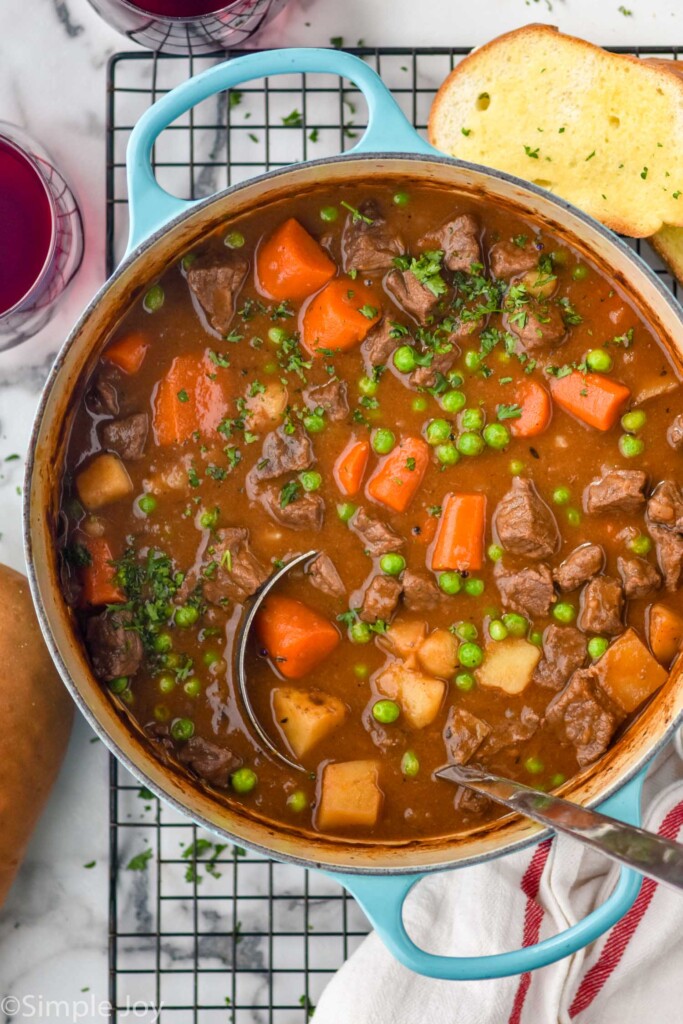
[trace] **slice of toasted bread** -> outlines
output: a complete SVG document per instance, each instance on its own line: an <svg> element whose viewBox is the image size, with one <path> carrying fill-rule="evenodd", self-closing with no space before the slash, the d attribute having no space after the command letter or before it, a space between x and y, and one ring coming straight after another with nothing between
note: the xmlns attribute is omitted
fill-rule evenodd
<svg viewBox="0 0 683 1024"><path fill-rule="evenodd" d="M665 225L654 235L648 240L656 252L667 265L678 280L683 284L683 228L675 226Z"/></svg>
<svg viewBox="0 0 683 1024"><path fill-rule="evenodd" d="M532 181L568 199L615 230L638 238L653 235L665 224L683 226L683 79L666 68L628 56L616 56L583 40L562 34L551 26L533 25L505 34L474 51L459 64L442 85L434 101L429 120L429 139L435 147L462 159L491 166Z"/></svg>

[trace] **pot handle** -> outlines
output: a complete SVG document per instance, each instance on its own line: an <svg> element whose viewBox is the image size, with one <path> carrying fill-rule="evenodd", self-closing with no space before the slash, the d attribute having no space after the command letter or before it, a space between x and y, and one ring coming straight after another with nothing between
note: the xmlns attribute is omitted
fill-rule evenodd
<svg viewBox="0 0 683 1024"><path fill-rule="evenodd" d="M159 134L180 116L212 95L254 79L280 74L299 73L330 73L350 80L362 91L368 106L368 126L362 138L349 152L355 154L375 151L421 153L433 155L437 153L413 128L378 75L360 58L338 49L292 48L260 51L224 62L205 71L178 86L160 99L142 115L131 134L127 150L127 172L130 213L129 253L147 237L174 217L191 208L197 201L180 200L158 186L151 163L152 149Z"/></svg>
<svg viewBox="0 0 683 1024"><path fill-rule="evenodd" d="M416 945L407 934L403 921L403 904L411 889L426 874L395 875L329 874L354 896L387 948L404 966L421 975L447 980L479 980L519 974L545 966L572 954L596 939L625 915L636 899L643 877L632 869L622 868L617 884L605 902L581 921L552 937L530 946L495 955L452 957L427 953ZM601 805L602 810L623 821L640 824L640 801L644 771Z"/></svg>

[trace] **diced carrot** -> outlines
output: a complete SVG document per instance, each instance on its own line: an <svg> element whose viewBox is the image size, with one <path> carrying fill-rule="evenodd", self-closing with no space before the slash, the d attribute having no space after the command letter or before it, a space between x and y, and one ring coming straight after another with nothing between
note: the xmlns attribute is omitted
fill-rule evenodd
<svg viewBox="0 0 683 1024"><path fill-rule="evenodd" d="M449 493L444 499L431 561L433 571L450 570L470 571L482 569L486 518L486 496L478 493Z"/></svg>
<svg viewBox="0 0 683 1024"><path fill-rule="evenodd" d="M346 351L361 343L370 329L381 317L381 298L376 290L356 281L345 278L336 278L311 300L303 315L301 336L303 346L314 355L318 349L338 351Z"/></svg>
<svg viewBox="0 0 683 1024"><path fill-rule="evenodd" d="M103 354L103 359L117 366L127 374L132 375L138 372L142 365L149 345L147 337L142 332L131 332L110 345Z"/></svg>
<svg viewBox="0 0 683 1024"><path fill-rule="evenodd" d="M158 383L153 401L153 423L156 440L159 445L165 446L186 441L196 430L205 435L215 430L223 418L228 414L229 404L228 383L223 370L216 372L216 368L209 359L208 352L197 354L183 354L174 359L165 377Z"/></svg>
<svg viewBox="0 0 683 1024"><path fill-rule="evenodd" d="M385 457L367 484L367 491L370 497L397 512L405 512L420 486L429 462L430 450L426 442L420 437L409 437L403 439L396 448Z"/></svg>
<svg viewBox="0 0 683 1024"><path fill-rule="evenodd" d="M514 388L514 402L521 407L521 416L510 420L510 430L513 436L525 438L535 436L542 433L549 425L552 414L552 407L549 394L543 386L531 379L526 379Z"/></svg>
<svg viewBox="0 0 683 1024"><path fill-rule="evenodd" d="M302 602L285 596L271 594L264 601L256 617L256 629L260 641L278 670L285 678L296 679L304 676L318 666L335 648L341 639L334 625Z"/></svg>
<svg viewBox="0 0 683 1024"><path fill-rule="evenodd" d="M115 581L116 569L112 563L113 559L112 553L108 543L104 538L90 538L85 546L91 556L91 563L80 570L80 577L82 586L81 601L84 605L95 606L109 604L122 603L126 602L126 596Z"/></svg>
<svg viewBox="0 0 683 1024"><path fill-rule="evenodd" d="M345 495L351 496L356 494L360 489L370 453L370 445L368 441L357 441L353 440L344 450L336 461L334 468L334 477L340 491Z"/></svg>
<svg viewBox="0 0 683 1024"><path fill-rule="evenodd" d="M630 391L626 386L607 377L596 373L583 373L576 370L565 376L551 381L551 396L563 409L583 422L601 430L608 430L613 426L630 396Z"/></svg>
<svg viewBox="0 0 683 1024"><path fill-rule="evenodd" d="M301 300L322 288L336 273L335 265L319 244L302 226L297 220L290 218L280 225L259 248L256 261L257 282L261 291L269 297L278 300Z"/></svg>

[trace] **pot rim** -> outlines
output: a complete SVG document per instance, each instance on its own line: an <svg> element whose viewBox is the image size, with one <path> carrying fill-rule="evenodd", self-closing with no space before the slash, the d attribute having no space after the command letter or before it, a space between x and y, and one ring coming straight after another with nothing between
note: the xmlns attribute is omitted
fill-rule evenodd
<svg viewBox="0 0 683 1024"><path fill-rule="evenodd" d="M569 202L533 184L499 170L435 154L403 152L352 152L300 162L273 169L229 186L181 210L126 252L109 278L103 283L83 310L58 353L42 390L31 432L25 470L23 512L24 550L31 593L44 640L62 679L79 709L101 740L132 775L151 789L157 797L202 827L269 858L329 872L339 871L349 875L394 875L423 874L481 863L533 845L554 834L552 829L531 825L527 834L504 842L497 848L457 858L418 864L373 865L325 861L269 847L265 843L248 839L209 819L172 794L147 774L120 745L87 702L64 660L54 635L50 617L42 598L34 556L32 482L37 463L37 444L48 402L62 372L67 355L104 297L134 262L141 258L173 229L225 199L255 185L272 182L304 169L381 161L436 164L499 180L566 213L597 234L611 247L645 274L671 312L683 325L683 310L675 297L639 253L603 224ZM683 707L644 752L583 805L591 807L600 805L634 779L652 760L667 742L683 719ZM170 771L153 752L152 756L168 778ZM277 834L283 831L278 822L269 821L270 830ZM521 819L521 815L504 815L503 821ZM379 842L363 844L365 849L384 845ZM303 834L297 841L298 845L307 843ZM412 845L404 847L406 856L410 856ZM393 847L400 852L402 843ZM131 733L130 724L124 726Z"/></svg>

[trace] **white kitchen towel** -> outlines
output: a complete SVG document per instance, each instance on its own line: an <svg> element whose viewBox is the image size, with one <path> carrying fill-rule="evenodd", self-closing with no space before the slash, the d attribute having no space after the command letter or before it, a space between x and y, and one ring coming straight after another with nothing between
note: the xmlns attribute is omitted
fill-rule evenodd
<svg viewBox="0 0 683 1024"><path fill-rule="evenodd" d="M401 966L372 932L331 980L319 1001L312 1024L648 1024L652 1021L683 1022L683 895L646 880L633 907L621 921L588 948L540 970L510 978L473 982L447 982L421 977ZM602 902L614 886L617 869L605 859L560 836L529 849L482 865L429 876L412 891L404 910L405 925L414 942L430 952L454 955L477 955L507 951L552 935L581 919ZM683 839L683 739L680 735L655 761L645 783L643 820L645 827L674 839Z"/></svg>

